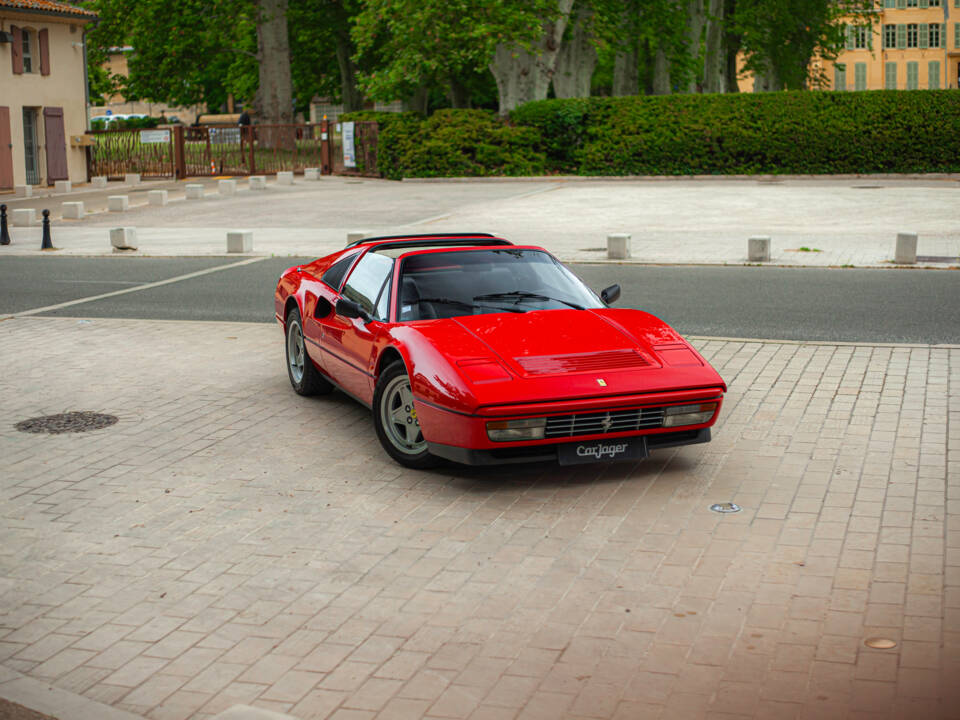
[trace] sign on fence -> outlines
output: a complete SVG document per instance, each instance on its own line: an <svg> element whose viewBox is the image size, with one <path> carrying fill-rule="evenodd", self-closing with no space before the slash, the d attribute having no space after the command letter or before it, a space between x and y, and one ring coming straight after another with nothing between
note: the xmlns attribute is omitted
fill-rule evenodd
<svg viewBox="0 0 960 720"><path fill-rule="evenodd" d="M354 143L355 133L355 127L354 122L342 122L342 140L344 167L351 168L356 167L355 142Z"/></svg>
<svg viewBox="0 0 960 720"><path fill-rule="evenodd" d="M143 144L169 143L170 139L170 132L167 128L163 130L140 130L140 143Z"/></svg>
<svg viewBox="0 0 960 720"><path fill-rule="evenodd" d="M209 138L212 143L232 143L239 144L241 141L241 131L239 127L222 128L214 127L209 127Z"/></svg>

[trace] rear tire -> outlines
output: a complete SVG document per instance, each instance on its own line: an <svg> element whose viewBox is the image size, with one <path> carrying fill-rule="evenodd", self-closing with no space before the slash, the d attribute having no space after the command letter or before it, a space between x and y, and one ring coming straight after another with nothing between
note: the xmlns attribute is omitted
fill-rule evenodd
<svg viewBox="0 0 960 720"><path fill-rule="evenodd" d="M406 368L402 362L395 362L384 369L377 381L373 402L373 418L376 434L385 451L398 463L408 468L423 469L437 466L442 461L429 453L426 442L420 429Z"/></svg>
<svg viewBox="0 0 960 720"><path fill-rule="evenodd" d="M303 334L301 317L298 308L293 307L286 317L286 356L288 376L294 390L298 395L309 396L329 393L335 388L315 367L306 350L306 342Z"/></svg>

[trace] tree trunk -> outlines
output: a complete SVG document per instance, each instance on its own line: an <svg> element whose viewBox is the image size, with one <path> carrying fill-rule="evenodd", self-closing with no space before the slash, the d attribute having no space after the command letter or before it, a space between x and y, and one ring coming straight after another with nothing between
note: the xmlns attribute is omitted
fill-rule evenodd
<svg viewBox="0 0 960 720"><path fill-rule="evenodd" d="M286 17L288 0L258 0L258 18L257 25L259 70L258 111L261 124L288 124L293 122L293 107L288 28ZM264 128L259 134L260 146L293 149L295 142L293 132Z"/></svg>
<svg viewBox="0 0 960 720"><path fill-rule="evenodd" d="M636 46L628 51L618 52L615 56L614 62L612 96L631 96L640 94L639 73L639 61Z"/></svg>
<svg viewBox="0 0 960 720"><path fill-rule="evenodd" d="M496 80L499 98L499 113L504 116L521 104L535 100L545 99L555 70L557 56L572 6L574 0L557 0L560 17L554 21L544 22L543 35L534 45L535 54L516 45L502 43L497 46L490 69Z"/></svg>
<svg viewBox="0 0 960 720"><path fill-rule="evenodd" d="M426 115L428 110L429 90L428 86L420 86L412 95L403 101L403 110L416 112L422 115Z"/></svg>
<svg viewBox="0 0 960 720"><path fill-rule="evenodd" d="M671 94L671 83L669 62L665 51L663 47L658 47L656 51L654 59L653 80L653 94L658 95L662 95Z"/></svg>
<svg viewBox="0 0 960 720"><path fill-rule="evenodd" d="M753 89L754 92L766 92L777 91L783 89L783 83L780 81L774 68L769 67L762 72L755 73Z"/></svg>
<svg viewBox="0 0 960 720"><path fill-rule="evenodd" d="M724 42L724 0L709 0L705 42L705 51L703 77L703 91L709 93L724 93L727 89L726 73L727 69Z"/></svg>
<svg viewBox="0 0 960 720"><path fill-rule="evenodd" d="M706 19L705 14L704 0L687 0L686 11L686 24L687 28L686 39L686 53L694 62L695 70L681 86L681 92L695 93L700 90L701 71L702 64L700 60L701 40Z"/></svg>
<svg viewBox="0 0 960 720"><path fill-rule="evenodd" d="M471 99L469 89L456 77L451 77L449 81L449 92L452 108L462 109L471 107Z"/></svg>
<svg viewBox="0 0 960 720"><path fill-rule="evenodd" d="M341 27L336 33L336 53L341 79L341 97L345 112L359 111L364 109L364 97L357 84L356 77L356 69L352 60L355 50L349 35L349 30Z"/></svg>
<svg viewBox="0 0 960 720"><path fill-rule="evenodd" d="M588 26L593 11L581 2L575 19L569 41L562 43L556 62L556 71L553 77L554 92L557 98L590 97L592 74L597 62L597 53L589 35Z"/></svg>

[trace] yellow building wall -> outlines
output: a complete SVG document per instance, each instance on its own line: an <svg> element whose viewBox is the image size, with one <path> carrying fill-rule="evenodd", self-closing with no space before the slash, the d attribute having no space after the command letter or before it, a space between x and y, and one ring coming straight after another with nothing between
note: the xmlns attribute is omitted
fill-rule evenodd
<svg viewBox="0 0 960 720"><path fill-rule="evenodd" d="M11 57L12 48L9 43L0 44L0 106L10 107L10 116L14 185L26 185L25 148L23 126L23 107L38 108L37 141L39 152L38 164L41 185L47 185L47 163L44 133L43 107L62 107L63 111L69 179L74 182L86 182L86 157L84 149L71 147L70 136L83 134L86 130L86 79L84 71L83 40L84 20L77 18L61 18L48 15L33 15L22 13L5 13L0 8L0 30L9 31L11 25L36 31L47 28L49 36L50 75L44 76L40 74L39 47L33 48L34 71L18 75L13 73Z"/></svg>

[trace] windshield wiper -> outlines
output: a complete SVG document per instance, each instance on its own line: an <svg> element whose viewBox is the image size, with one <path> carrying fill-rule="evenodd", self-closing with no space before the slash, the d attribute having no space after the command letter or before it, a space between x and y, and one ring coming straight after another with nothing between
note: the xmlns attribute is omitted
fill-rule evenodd
<svg viewBox="0 0 960 720"><path fill-rule="evenodd" d="M550 301L557 302L578 310L584 310L585 308L578 304L568 301L540 294L517 290L508 292L492 293L475 296L474 300L504 299L515 298L517 303L523 300L531 300Z"/></svg>
<svg viewBox="0 0 960 720"><path fill-rule="evenodd" d="M474 304L449 298L434 297L436 298L419 298L419 302L433 303L450 305L470 310L477 309L485 309L484 307ZM507 312L521 313L525 311L518 308L512 307L496 307L495 309L501 310Z"/></svg>

